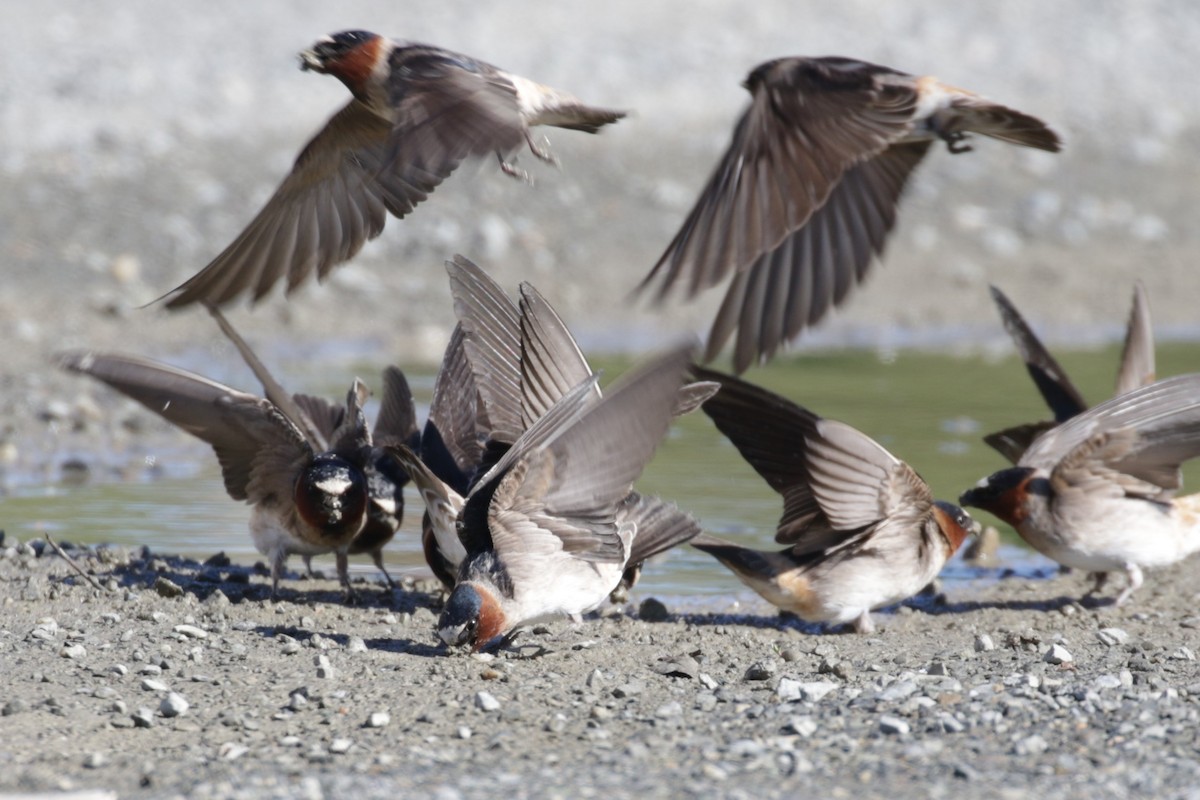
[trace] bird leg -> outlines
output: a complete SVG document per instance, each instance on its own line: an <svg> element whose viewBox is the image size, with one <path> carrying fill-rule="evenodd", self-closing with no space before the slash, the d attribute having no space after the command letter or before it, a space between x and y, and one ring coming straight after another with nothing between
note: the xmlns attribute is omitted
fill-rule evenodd
<svg viewBox="0 0 1200 800"><path fill-rule="evenodd" d="M382 554L382 549L371 552L374 563L383 575L389 590L394 590L396 586L395 582L390 576L384 565Z"/></svg>
<svg viewBox="0 0 1200 800"><path fill-rule="evenodd" d="M1136 564L1130 563L1125 563L1125 570L1128 580L1127 585L1118 596L1115 602L1116 606L1120 606L1125 604L1136 590L1142 586L1143 582L1143 575L1141 570Z"/></svg>
<svg viewBox="0 0 1200 800"><path fill-rule="evenodd" d="M517 167L514 162L510 162L506 160L503 153L497 150L496 154L498 158L501 170L507 175L524 183L533 184L532 179L526 171Z"/></svg>
<svg viewBox="0 0 1200 800"><path fill-rule="evenodd" d="M349 605L356 604L358 600L357 592L351 586L348 573L348 554L343 550L336 551L336 564L339 581L343 588L343 599L345 604Z"/></svg>
<svg viewBox="0 0 1200 800"><path fill-rule="evenodd" d="M271 555L271 573L272 585L270 598L273 602L277 596L279 583L284 573L287 557L287 552L281 547L277 547Z"/></svg>
<svg viewBox="0 0 1200 800"><path fill-rule="evenodd" d="M534 141L531 132L527 129L525 132L525 139L533 155L541 160L554 166L559 166L558 159L549 151L549 138L543 137L540 143Z"/></svg>
<svg viewBox="0 0 1200 800"><path fill-rule="evenodd" d="M1108 576L1108 572L1090 572L1087 577L1093 581L1093 585L1084 597L1091 597L1099 594L1107 582Z"/></svg>
<svg viewBox="0 0 1200 800"><path fill-rule="evenodd" d="M866 634L874 632L875 628L873 620L871 616L870 609L865 609L861 615L854 620L852 624L856 632L860 634Z"/></svg>

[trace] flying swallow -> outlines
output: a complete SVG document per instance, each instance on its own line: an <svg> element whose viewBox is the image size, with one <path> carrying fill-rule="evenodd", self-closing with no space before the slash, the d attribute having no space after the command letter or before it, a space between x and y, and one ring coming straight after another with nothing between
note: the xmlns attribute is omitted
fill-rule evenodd
<svg viewBox="0 0 1200 800"><path fill-rule="evenodd" d="M619 583L641 531L619 512L633 498L632 486L668 430L691 347L679 347L626 374L602 397L598 397L593 375L567 393L526 430L469 492L457 519L458 532L468 554L459 571L459 578L438 622L439 636L449 645L482 649L534 621L559 615L577 616L602 604Z"/></svg>
<svg viewBox="0 0 1200 800"><path fill-rule="evenodd" d="M367 397L366 385L356 379L342 407L309 395L287 395L229 324L214 311L221 328L235 343L264 385L265 398L250 394L184 370L142 358L109 353L81 352L64 354L61 366L101 381L212 446L221 465L226 490L233 499L248 501L253 507L249 530L256 547L271 563L273 596L290 553L306 557L335 552L339 580L351 598L347 556L356 553L369 553L390 585L394 585L382 562L382 550L399 527L403 511L403 488L408 476L382 447L411 441L415 420L411 394L402 372L391 366L384 372L384 396L373 433L367 429L363 406Z"/></svg>
<svg viewBox="0 0 1200 800"><path fill-rule="evenodd" d="M1173 564L1200 548L1200 494L1175 497L1182 484L1181 464L1200 454L1200 373L1165 379L1120 395L1077 415L1037 437L1013 467L992 474L959 498L961 504L986 510L1013 526L1022 538L1041 553L1066 566L1090 571L1097 577L1092 593L1100 590L1109 571L1123 571L1129 580L1115 601L1122 606L1143 583L1142 569Z"/></svg>
<svg viewBox="0 0 1200 800"><path fill-rule="evenodd" d="M593 372L565 323L545 298L530 284L522 282L517 303L479 266L459 255L446 264L463 339L463 348L474 371L471 380L479 399L476 430L485 442L473 469L476 478L491 468L527 429L573 388L593 376ZM692 517L667 501L634 492L618 510L621 522L635 523L639 532L617 592L618 599L636 583L645 560L699 533L699 526ZM437 521L434 540L441 542L456 536L454 522L467 492L429 467L413 466L413 480L427 503L427 517ZM693 410L716 391L716 384L696 383L681 387L674 413L678 416Z"/></svg>
<svg viewBox="0 0 1200 800"><path fill-rule="evenodd" d="M284 277L289 294L315 272L319 281L383 231L388 213L403 219L466 159L496 154L506 174L524 176L506 157L526 143L537 158L553 162L552 156L532 139L531 126L548 125L593 133L625 116L624 112L590 107L572 96L505 71L474 58L429 45L393 40L365 31L345 31L322 38L300 54L301 68L335 76L354 96L301 151L292 170L257 216L225 250L193 277L170 293L167 307L178 308L201 301L220 307L248 291L256 303Z"/></svg>
<svg viewBox="0 0 1200 800"><path fill-rule="evenodd" d="M851 623L860 634L874 630L870 610L901 602L929 584L970 533L978 533L978 526L961 507L934 499L929 487L914 470L864 434L846 424L824 418L769 391L733 377L697 367L692 369L697 378L720 382L721 390L701 407L753 468L784 498L784 512L776 531L776 541L788 547L778 552L747 549L704 534L689 543L715 557L765 600L810 622Z"/></svg>
<svg viewBox="0 0 1200 800"><path fill-rule="evenodd" d="M1054 426L1083 412L1089 406L1063 369L1049 352L1010 300L995 286L989 288L1005 326L1040 393L1054 415L1054 420L1015 426L985 436L984 441L1015 464L1036 437ZM1116 396L1155 381L1155 352L1148 297L1141 281L1136 281L1116 383Z"/></svg>
<svg viewBox="0 0 1200 800"><path fill-rule="evenodd" d="M772 60L756 67L744 83L753 100L735 127L731 143L677 234L639 288L658 282L658 303L676 287L690 298L733 276L709 335L705 359L713 360L736 329L733 366L740 374L754 362L765 361L807 327L816 324L864 278L874 257L879 256L895 220L897 204L913 170L936 140L943 140L952 154L972 149L964 143L969 132L1056 153L1061 141L1041 120L928 77L917 77L866 62L841 57L795 58Z"/></svg>

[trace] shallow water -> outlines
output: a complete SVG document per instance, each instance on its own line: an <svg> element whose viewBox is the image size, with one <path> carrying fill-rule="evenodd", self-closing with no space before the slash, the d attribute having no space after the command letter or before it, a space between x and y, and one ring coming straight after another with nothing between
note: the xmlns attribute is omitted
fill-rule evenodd
<svg viewBox="0 0 1200 800"><path fill-rule="evenodd" d="M753 371L748 377L828 417L854 424L918 470L941 499L951 500L983 476L1006 465L1002 458L981 442L981 435L999 428L1048 417L1020 362L1012 356L1000 360L914 352L887 353L843 351L804 355ZM151 453L139 448L136 441L97 457L87 484L23 482L2 502L3 529L22 540L48 533L62 540L148 545L151 549L204 557L221 550L243 563L260 559L247 534L248 507L226 497L215 460L207 446L180 433L177 446ZM779 499L744 462L701 412L679 421L645 473L638 489L668 497L696 515L710 532L750 546L773 548L772 532L781 510ZM743 595L741 584L705 554L683 547L648 567L638 593L677 596ZM288 388L339 396L354 374L377 376L378 367L362 362L323 369L320 375L299 368L287 355L271 352L275 374ZM1111 394L1118 352L1112 347L1103 350L1059 354L1060 361L1089 401L1098 402ZM418 499L410 491L404 528L387 550L388 565L400 574L425 571L418 538ZM1161 376L1182 373L1200 362L1200 344L1172 344L1159 347L1158 368ZM1014 545L1019 541L1008 532L1004 564L1033 572L1051 566L1045 560ZM970 569L955 559L943 574L947 581L967 581L999 573ZM433 376L414 370L409 376L419 403L428 403ZM215 367L209 373L243 387L254 385ZM375 570L366 557L355 557L352 568L367 575ZM600 362L608 375L620 374L623 362ZM332 556L315 559L316 566L332 574ZM982 514L984 524L996 521Z"/></svg>

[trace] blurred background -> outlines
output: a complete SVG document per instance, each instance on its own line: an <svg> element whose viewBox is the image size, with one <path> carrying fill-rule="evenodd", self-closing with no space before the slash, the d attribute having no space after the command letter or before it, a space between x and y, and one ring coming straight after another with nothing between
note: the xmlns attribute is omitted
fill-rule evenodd
<svg viewBox="0 0 1200 800"><path fill-rule="evenodd" d="M597 136L547 130L560 170L523 156L535 186L508 179L491 161L461 169L404 221L396 221L321 287L307 284L286 303L277 292L256 307L234 306L229 315L289 388L340 396L354 373L375 382L383 364L395 362L428 376L454 323L442 260L461 252L486 267L507 287L529 279L554 303L590 355L629 355L687 331L705 331L722 289L691 305L631 303L630 293L670 240L725 145L747 98L740 81L760 61L784 55L845 55L937 77L1045 119L1066 139L1058 156L976 140L974 152L956 156L936 147L913 178L884 260L842 310L799 342L796 359L749 373L830 416L842 416L883 440L893 434L900 369L917 385L934 385L944 409L924 395L898 411L928 419L910 440L942 459L945 420L979 464L950 464L939 492L949 497L1001 463L977 443L990 424L1025 422L1041 405L1014 359L985 287L1001 286L1054 348L1080 353L1087 398L1095 403L1110 393L1116 354L1097 350L1121 336L1135 277L1148 285L1158 340L1176 342L1172 364L1187 370L1197 352L1195 268L1200 99L1194 43L1200 41L1200 4L1014 0L1004 4L764 1L753 4L706 0L585 4L279 0L164 4L147 0L99 0L65 7L5 4L0 79L0 442L6 487L18 496L4 511L29 526L48 513L37 499L62 481L65 463L80 460L91 483L112 479L97 463L157 476L173 447L185 475L216 468L205 448L169 432L132 456L112 456L128 431L113 422L131 412L100 387L54 372L48 358L63 347L96 347L152 355L252 390L254 382L203 311L168 312L147 304L199 270L242 230L286 174L300 148L349 97L339 81L299 70L296 53L324 33L358 27L458 50L632 116ZM994 421L965 393L964 373L974 393L998 404ZM842 366L805 373L814 352ZM890 446L926 473L902 439ZM245 516L215 485L214 502ZM873 410L871 420L855 418L857 404ZM805 393L818 374L824 394ZM778 513L768 492L765 520Z"/></svg>

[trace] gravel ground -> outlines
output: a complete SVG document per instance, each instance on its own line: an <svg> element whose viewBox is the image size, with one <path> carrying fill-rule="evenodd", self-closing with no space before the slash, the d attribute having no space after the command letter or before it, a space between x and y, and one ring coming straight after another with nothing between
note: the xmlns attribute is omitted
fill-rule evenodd
<svg viewBox="0 0 1200 800"><path fill-rule="evenodd" d="M267 577L216 556L205 563L105 547L69 550L100 588L92 588L42 541L18 543L10 538L0 546L0 715L0 793L106 789L121 797L475 797L710 796L1067 797L1197 797L1200 780L1200 674L1194 562L1153 574L1130 608L1080 606L1083 575L985 581L879 615L883 631L870 636L824 634L751 604L731 613L674 613L654 599L634 597L635 607L609 609L577 626L565 621L533 629L496 656L445 654L432 630L441 597L422 581L391 593L374 584L360 586L362 606L343 606L334 580L288 581L279 602L267 600Z"/></svg>

